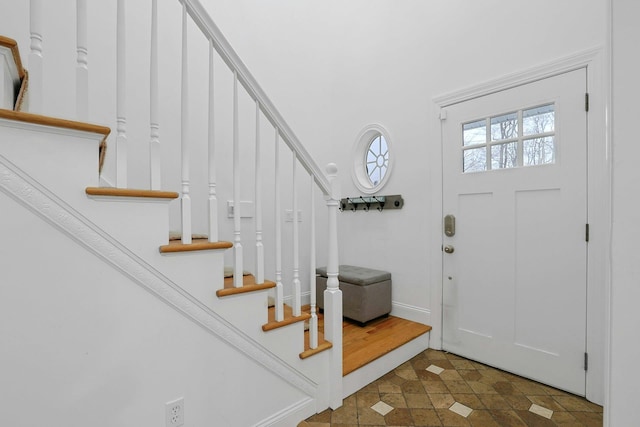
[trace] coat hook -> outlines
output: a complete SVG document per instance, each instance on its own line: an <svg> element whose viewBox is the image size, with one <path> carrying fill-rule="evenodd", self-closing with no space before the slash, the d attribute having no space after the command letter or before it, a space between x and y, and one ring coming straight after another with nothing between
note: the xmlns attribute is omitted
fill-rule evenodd
<svg viewBox="0 0 640 427"><path fill-rule="evenodd" d="M366 211L368 211L370 207L370 202L367 201L364 197L360 196L360 198L364 204L363 210Z"/></svg>

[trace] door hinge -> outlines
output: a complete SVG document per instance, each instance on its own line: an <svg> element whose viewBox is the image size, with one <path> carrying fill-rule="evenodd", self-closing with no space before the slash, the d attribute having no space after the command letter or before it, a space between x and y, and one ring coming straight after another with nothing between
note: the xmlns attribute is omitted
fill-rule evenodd
<svg viewBox="0 0 640 427"><path fill-rule="evenodd" d="M588 354L586 351L584 354L584 370L587 371L588 369Z"/></svg>
<svg viewBox="0 0 640 427"><path fill-rule="evenodd" d="M585 93L585 111L588 112L589 110L589 92Z"/></svg>
<svg viewBox="0 0 640 427"><path fill-rule="evenodd" d="M590 234L590 226L587 222L587 224L585 224L585 241L588 242L589 242Z"/></svg>

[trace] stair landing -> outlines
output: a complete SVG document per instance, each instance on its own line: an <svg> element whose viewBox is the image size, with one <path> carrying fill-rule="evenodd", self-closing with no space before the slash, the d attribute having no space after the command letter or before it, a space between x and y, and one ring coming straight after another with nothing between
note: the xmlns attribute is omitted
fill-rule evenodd
<svg viewBox="0 0 640 427"><path fill-rule="evenodd" d="M372 320L363 326L361 323L344 318L343 323L343 377L387 354L418 337L431 331L432 327L427 325L392 316ZM324 313L318 313L319 337L319 343L324 340ZM305 349L308 349L308 332L305 332ZM309 312L310 309L308 305L302 308L304 312Z"/></svg>

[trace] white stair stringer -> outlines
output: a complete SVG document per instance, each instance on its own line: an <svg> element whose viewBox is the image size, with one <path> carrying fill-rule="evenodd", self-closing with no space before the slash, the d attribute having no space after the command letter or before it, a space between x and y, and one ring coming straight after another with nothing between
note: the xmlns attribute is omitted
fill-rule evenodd
<svg viewBox="0 0 640 427"><path fill-rule="evenodd" d="M107 264L124 274L141 287L208 332L220 338L292 386L314 399L324 400L320 395L324 386L312 380L305 374L289 365L188 293L183 288L137 256L84 216L38 183L5 157L0 154L0 191L1 191L69 237ZM297 416L314 414L318 406L307 403L300 405L293 404ZM282 419L287 414L280 414L275 418Z"/></svg>

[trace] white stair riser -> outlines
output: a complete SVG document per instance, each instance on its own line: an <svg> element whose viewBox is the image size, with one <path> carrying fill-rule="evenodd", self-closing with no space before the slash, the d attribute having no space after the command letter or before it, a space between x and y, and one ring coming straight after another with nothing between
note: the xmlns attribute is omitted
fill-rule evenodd
<svg viewBox="0 0 640 427"><path fill-rule="evenodd" d="M416 338L400 347L353 372L343 378L343 397L347 397L358 390L387 373L391 370L425 350L429 347L429 341L430 333L426 333Z"/></svg>
<svg viewBox="0 0 640 427"><path fill-rule="evenodd" d="M101 136L96 134L43 126L26 124L7 120L0 120L0 154L5 157L39 183L73 206L86 197L84 192L85 186L98 186L98 150Z"/></svg>

